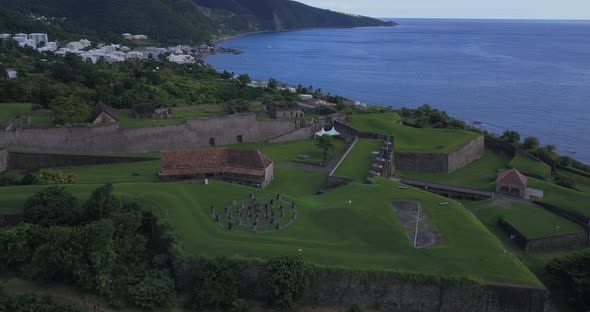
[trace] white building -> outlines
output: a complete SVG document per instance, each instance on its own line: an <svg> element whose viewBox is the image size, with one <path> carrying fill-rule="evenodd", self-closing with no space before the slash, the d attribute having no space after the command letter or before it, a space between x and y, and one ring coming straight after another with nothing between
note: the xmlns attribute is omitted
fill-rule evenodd
<svg viewBox="0 0 590 312"><path fill-rule="evenodd" d="M18 41L23 41L28 39L28 35L24 33L19 33L15 34L13 38Z"/></svg>
<svg viewBox="0 0 590 312"><path fill-rule="evenodd" d="M57 43L55 42L47 42L44 47L37 49L38 51L43 52L53 52L57 50Z"/></svg>
<svg viewBox="0 0 590 312"><path fill-rule="evenodd" d="M18 45L22 48L31 47L29 48L37 49L37 44L35 40L30 39L26 39L26 40L19 41Z"/></svg>
<svg viewBox="0 0 590 312"><path fill-rule="evenodd" d="M172 54L168 57L168 61L173 62L179 64L193 64L195 61L194 57L190 56L191 55L179 54Z"/></svg>
<svg viewBox="0 0 590 312"><path fill-rule="evenodd" d="M141 59L145 58L143 54L144 53L142 53L138 51L132 51L128 53L127 54L126 56L127 60L134 59Z"/></svg>
<svg viewBox="0 0 590 312"><path fill-rule="evenodd" d="M313 95L305 94L300 94L299 97L301 100L311 100L313 99Z"/></svg>
<svg viewBox="0 0 590 312"><path fill-rule="evenodd" d="M7 33L2 33L4 34L0 34L0 39L8 39L12 38L12 35Z"/></svg>
<svg viewBox="0 0 590 312"><path fill-rule="evenodd" d="M28 39L33 40L35 41L38 46L41 43L46 43L49 41L48 36L46 33L31 33L30 35L29 33Z"/></svg>
<svg viewBox="0 0 590 312"><path fill-rule="evenodd" d="M7 79L14 79L18 77L17 74L17 70L12 68L8 68L10 69L6 69L6 75Z"/></svg>
<svg viewBox="0 0 590 312"><path fill-rule="evenodd" d="M122 37L128 40L132 40L131 39L133 35L129 33L126 33L122 34Z"/></svg>

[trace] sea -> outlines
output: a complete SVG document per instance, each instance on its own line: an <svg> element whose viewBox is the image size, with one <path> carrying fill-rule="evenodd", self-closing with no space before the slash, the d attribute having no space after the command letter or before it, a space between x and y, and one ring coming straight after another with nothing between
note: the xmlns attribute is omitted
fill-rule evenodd
<svg viewBox="0 0 590 312"><path fill-rule="evenodd" d="M540 138L542 144L555 144L561 153L590 164L590 21L558 20L469 20L447 19L392 19L400 24L394 27L346 28L311 29L287 32L261 33L234 38L221 42L221 46L245 51L242 55L220 54L209 56L206 61L217 69L249 74L253 79L264 80L271 78L294 85L300 84L322 89L324 93L338 94L356 101L388 107L417 107L424 104L447 111L450 115L492 132L500 133L507 129L520 131L522 137L533 136Z"/></svg>

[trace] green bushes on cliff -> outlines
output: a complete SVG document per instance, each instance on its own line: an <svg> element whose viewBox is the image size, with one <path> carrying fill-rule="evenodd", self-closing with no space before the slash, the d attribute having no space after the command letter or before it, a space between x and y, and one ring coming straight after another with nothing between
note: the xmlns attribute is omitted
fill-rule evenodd
<svg viewBox="0 0 590 312"><path fill-rule="evenodd" d="M586 311L590 309L590 250L578 252L565 257L555 259L546 266L545 273L545 280L552 289L562 295L579 311Z"/></svg>
<svg viewBox="0 0 590 312"><path fill-rule="evenodd" d="M308 290L310 280L309 269L301 256L294 257L284 256L271 259L267 262L268 278L267 282L270 292L270 299L274 304L288 308L292 307L304 297Z"/></svg>

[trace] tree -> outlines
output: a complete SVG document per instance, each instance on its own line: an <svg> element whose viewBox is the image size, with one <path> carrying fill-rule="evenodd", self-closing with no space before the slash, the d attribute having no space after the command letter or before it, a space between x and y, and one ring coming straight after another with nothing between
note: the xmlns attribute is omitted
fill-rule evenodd
<svg viewBox="0 0 590 312"><path fill-rule="evenodd" d="M46 226L63 225L75 225L79 219L79 213L76 207L78 202L71 192L64 187L55 186L51 186L36 193L25 202L23 218L25 222Z"/></svg>
<svg viewBox="0 0 590 312"><path fill-rule="evenodd" d="M590 309L590 251L582 251L563 257L555 259L548 264L545 269L544 279L550 288L566 296L567 300L573 304L577 311L586 311Z"/></svg>
<svg viewBox="0 0 590 312"><path fill-rule="evenodd" d="M268 278L267 284L270 289L270 298L273 303L287 308L291 308L300 300L304 297L308 290L309 284L309 270L305 264L302 256L284 256L271 259L267 262Z"/></svg>
<svg viewBox="0 0 590 312"><path fill-rule="evenodd" d="M252 81L249 75L245 74L241 74L243 75L239 75L238 78L237 78L240 83L240 84L245 85L251 82Z"/></svg>
<svg viewBox="0 0 590 312"><path fill-rule="evenodd" d="M87 122L91 115L91 110L89 102L85 100L80 97L73 95L71 95L66 97L62 96L58 97L52 102L51 106L54 116L54 122L60 125L73 124Z"/></svg>
<svg viewBox="0 0 590 312"><path fill-rule="evenodd" d="M507 130L502 134L501 139L502 139L507 142L513 144L520 142L521 137L519 133L517 131Z"/></svg>
<svg viewBox="0 0 590 312"><path fill-rule="evenodd" d="M228 307L234 303L239 297L239 278L242 267L237 262L229 260L225 258L216 258L209 260L202 259L201 269L193 288L192 302L201 308L208 307Z"/></svg>
<svg viewBox="0 0 590 312"><path fill-rule="evenodd" d="M557 174L554 178L555 182L559 185L563 187L572 189L576 189L576 181L573 179L567 176L565 176L561 174Z"/></svg>
<svg viewBox="0 0 590 312"><path fill-rule="evenodd" d="M540 142L538 138L537 137L529 136L524 140L523 147L524 149L529 150L535 149L539 147L540 146Z"/></svg>
<svg viewBox="0 0 590 312"><path fill-rule="evenodd" d="M271 89L276 90L278 87L279 82L275 79L271 78L268 82L268 88Z"/></svg>
<svg viewBox="0 0 590 312"><path fill-rule="evenodd" d="M554 153L557 148L556 146L552 144L548 144L545 148L549 153Z"/></svg>
<svg viewBox="0 0 590 312"><path fill-rule="evenodd" d="M327 159L329 151L334 149L334 143L332 137L328 135L324 134L324 135L320 136L317 141L316 144L317 147L323 150L323 157L324 163Z"/></svg>
<svg viewBox="0 0 590 312"><path fill-rule="evenodd" d="M110 183L96 189L91 195L84 205L85 212L86 216L89 220L98 220L103 218L107 218L113 213L120 210L121 206L121 201L116 198L113 194L113 185Z"/></svg>
<svg viewBox="0 0 590 312"><path fill-rule="evenodd" d="M170 306L174 303L176 298L174 281L171 277L169 273L163 270L150 270L143 276L137 284L130 286L128 290L131 302L136 305L143 308L152 309L158 307L166 307Z"/></svg>

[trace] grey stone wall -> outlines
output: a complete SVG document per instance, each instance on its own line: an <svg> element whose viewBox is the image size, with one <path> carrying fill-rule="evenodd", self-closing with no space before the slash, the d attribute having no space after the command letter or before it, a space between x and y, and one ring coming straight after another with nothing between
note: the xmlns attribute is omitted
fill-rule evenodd
<svg viewBox="0 0 590 312"><path fill-rule="evenodd" d="M472 162L482 158L485 153L485 145L483 135L466 143L455 150L447 154L443 153L396 153L396 169L407 171L439 173L451 173L464 167Z"/></svg>
<svg viewBox="0 0 590 312"><path fill-rule="evenodd" d="M269 142L274 143L288 142L291 141L303 140L311 138L315 133L314 128L312 127L305 127L275 138L269 140Z"/></svg>
<svg viewBox="0 0 590 312"><path fill-rule="evenodd" d="M395 155L395 165L397 170L420 172L443 173L449 173L448 162L448 154L438 153L403 153L397 152Z"/></svg>
<svg viewBox="0 0 590 312"><path fill-rule="evenodd" d="M558 236L551 237L538 239L528 240L525 249L528 251L545 251L565 249L584 248L589 247L588 240L589 238L587 232L584 232L575 234Z"/></svg>
<svg viewBox="0 0 590 312"><path fill-rule="evenodd" d="M8 153L7 149L3 148L0 148L0 173L5 172L8 168Z"/></svg>
<svg viewBox="0 0 590 312"><path fill-rule="evenodd" d="M456 172L455 171L464 167L474 161L481 159L485 154L485 143L484 136L478 136L477 138L466 143L457 149L449 153L448 158L448 173Z"/></svg>
<svg viewBox="0 0 590 312"><path fill-rule="evenodd" d="M521 287L506 285L499 286L468 283L458 283L451 281L431 281L427 277L381 272L367 272L347 270L333 270L315 267L312 271L310 288L308 294L301 303L319 307L339 307L346 311L353 304L361 304L373 310L393 312L549 312L548 293L546 289ZM266 301L269 297L269 289L266 282L267 272L263 263L239 260L244 266L240 276L240 294L246 298ZM201 269L199 259L175 259L174 263L177 288L182 292L192 291L192 286Z"/></svg>
<svg viewBox="0 0 590 312"><path fill-rule="evenodd" d="M129 129L118 129L116 125L90 128L19 128L8 131L0 130L0 146L26 149L96 153L138 153L154 151L205 147L209 146L209 139L213 138L217 146L237 143L237 137L241 135L244 142L252 142L263 141L292 132L298 128L294 121L257 121L255 114L237 114L188 120L183 125L157 126Z"/></svg>
<svg viewBox="0 0 590 312"><path fill-rule="evenodd" d="M8 156L7 170L19 170L32 171L44 168L61 167L79 165L88 165L136 162L150 160L154 158L140 157L121 157L105 155L63 154L65 153L42 153L22 151L8 151L9 158Z"/></svg>

